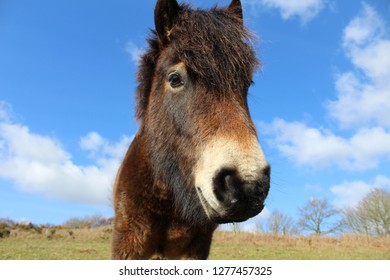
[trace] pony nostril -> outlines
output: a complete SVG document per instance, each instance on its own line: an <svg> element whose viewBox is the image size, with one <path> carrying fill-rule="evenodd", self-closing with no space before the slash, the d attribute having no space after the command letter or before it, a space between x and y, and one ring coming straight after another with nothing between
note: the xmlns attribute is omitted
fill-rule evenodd
<svg viewBox="0 0 390 280"><path fill-rule="evenodd" d="M226 174L226 176L224 178L224 187L225 191L231 191L237 183L235 177L235 175L230 174Z"/></svg>
<svg viewBox="0 0 390 280"><path fill-rule="evenodd" d="M222 202L227 201L232 201L236 199L231 197L234 189L234 187L237 183L237 177L236 173L238 173L233 169L222 169L213 180L213 182L214 192L218 200Z"/></svg>

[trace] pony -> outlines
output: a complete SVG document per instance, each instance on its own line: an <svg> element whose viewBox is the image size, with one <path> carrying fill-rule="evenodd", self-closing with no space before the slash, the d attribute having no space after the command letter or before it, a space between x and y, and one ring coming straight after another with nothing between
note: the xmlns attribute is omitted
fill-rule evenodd
<svg viewBox="0 0 390 280"><path fill-rule="evenodd" d="M178 4L176 0L157 0L154 13L155 29L148 40L149 46L139 62L136 116L139 122L139 129L127 152L119 169L114 186L113 203L115 212L111 251L112 259L208 259L213 233L219 224L245 221L261 212L270 187L270 167L259 144L255 127L249 113L247 96L254 72L259 65L253 47L251 33L244 27L241 1L233 0L228 7L221 8L215 7L207 10L193 9L187 4Z"/></svg>

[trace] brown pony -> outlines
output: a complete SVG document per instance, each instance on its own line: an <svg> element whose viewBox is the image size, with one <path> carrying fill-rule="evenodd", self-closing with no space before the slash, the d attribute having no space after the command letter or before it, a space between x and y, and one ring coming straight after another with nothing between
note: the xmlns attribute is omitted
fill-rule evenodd
<svg viewBox="0 0 390 280"><path fill-rule="evenodd" d="M252 75L258 63L250 42L250 36L243 25L241 4L239 0L233 0L227 9L213 8L209 10L193 10L187 5L180 5L174 0L158 0L155 9L155 31L149 41L149 48L141 59L138 77L137 102L137 117L140 122L140 128L130 147L118 172L114 193L115 221L112 243L112 259L145 259L149 258L192 259L206 259L209 253L212 235L218 224L243 221L260 213L264 207L264 201L269 191L270 179L270 168L259 145L255 127L250 117L247 101L247 93L252 81Z"/></svg>

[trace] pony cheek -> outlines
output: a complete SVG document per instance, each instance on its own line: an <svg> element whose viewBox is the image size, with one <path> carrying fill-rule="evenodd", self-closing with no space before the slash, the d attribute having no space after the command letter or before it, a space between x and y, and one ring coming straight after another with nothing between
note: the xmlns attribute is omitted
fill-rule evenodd
<svg viewBox="0 0 390 280"><path fill-rule="evenodd" d="M166 115L169 122L174 128L174 132L176 133L178 137L182 137L191 138L195 137L197 123L193 111L194 106L196 106L191 98L191 94L189 90L185 90L179 93L175 92L167 94L164 98L163 106L166 112Z"/></svg>

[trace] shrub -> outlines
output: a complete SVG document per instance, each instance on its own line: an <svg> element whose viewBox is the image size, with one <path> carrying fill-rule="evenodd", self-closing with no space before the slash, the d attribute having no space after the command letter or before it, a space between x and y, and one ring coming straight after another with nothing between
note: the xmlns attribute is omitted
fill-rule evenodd
<svg viewBox="0 0 390 280"><path fill-rule="evenodd" d="M89 217L79 218L75 217L68 220L62 225L66 227L74 229L89 228L94 228L112 225L113 221L113 218L106 218L102 216L98 215L94 215Z"/></svg>
<svg viewBox="0 0 390 280"><path fill-rule="evenodd" d="M4 238L9 237L11 232L10 229L9 225L5 224L6 223L1 223L0 226L0 238Z"/></svg>

